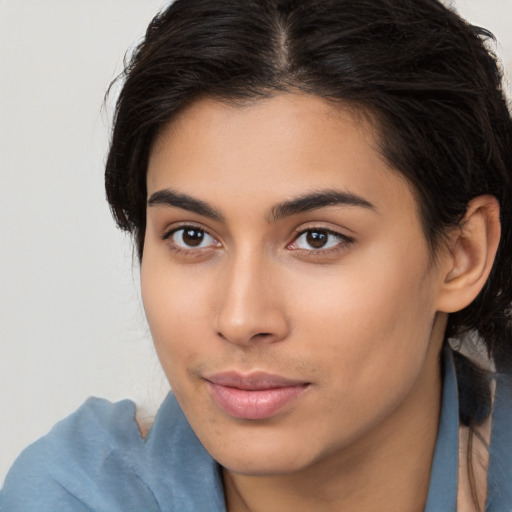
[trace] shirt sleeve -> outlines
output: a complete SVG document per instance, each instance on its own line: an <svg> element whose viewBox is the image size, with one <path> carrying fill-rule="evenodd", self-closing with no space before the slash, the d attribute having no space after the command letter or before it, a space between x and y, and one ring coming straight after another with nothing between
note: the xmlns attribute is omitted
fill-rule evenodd
<svg viewBox="0 0 512 512"><path fill-rule="evenodd" d="M73 414L55 426L49 434L27 448L18 458L9 472L0 495L0 512L157 512L161 510L151 490L144 480L143 461L143 445L134 418L135 406L128 400L113 404L105 400L90 399Z"/></svg>
<svg viewBox="0 0 512 512"><path fill-rule="evenodd" d="M91 512L90 508L53 476L48 470L51 463L45 458L41 444L36 445L24 451L11 469L6 479L4 487L0 493L0 512L25 512L48 511L52 510L66 512Z"/></svg>

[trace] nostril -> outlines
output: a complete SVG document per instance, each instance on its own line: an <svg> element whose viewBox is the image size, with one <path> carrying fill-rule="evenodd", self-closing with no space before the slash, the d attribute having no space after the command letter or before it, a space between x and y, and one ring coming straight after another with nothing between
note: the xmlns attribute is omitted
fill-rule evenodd
<svg viewBox="0 0 512 512"><path fill-rule="evenodd" d="M268 339L273 337L273 334L270 332L260 332L262 333L257 333L251 336L245 337L245 342L258 341L268 340ZM237 336L233 333L232 336L227 335L220 331L218 331L217 334L221 339L232 342L237 340ZM238 340L239 342L243 340Z"/></svg>

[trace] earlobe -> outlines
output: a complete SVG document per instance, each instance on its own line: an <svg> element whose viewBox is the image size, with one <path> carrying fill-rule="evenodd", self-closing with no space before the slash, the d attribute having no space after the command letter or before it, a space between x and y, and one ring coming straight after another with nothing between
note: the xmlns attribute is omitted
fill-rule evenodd
<svg viewBox="0 0 512 512"><path fill-rule="evenodd" d="M459 311L469 305L477 296L483 287L489 275L493 265L500 238L499 204L495 197L488 195L483 195L475 198L469 203L467 211L459 226L450 235L450 243L443 258L442 282L437 302L437 310L448 313Z"/></svg>

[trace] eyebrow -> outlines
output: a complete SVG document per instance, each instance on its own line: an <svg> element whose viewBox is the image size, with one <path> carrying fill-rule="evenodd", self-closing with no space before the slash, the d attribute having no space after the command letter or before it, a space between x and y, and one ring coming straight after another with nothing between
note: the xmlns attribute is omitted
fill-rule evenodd
<svg viewBox="0 0 512 512"><path fill-rule="evenodd" d="M186 194L179 193L171 190L172 189L163 189L152 194L148 201L148 206L161 206L176 207L202 215L214 220L223 221L224 219L223 215L209 204L201 200L196 199Z"/></svg>
<svg viewBox="0 0 512 512"><path fill-rule="evenodd" d="M359 196L349 192L332 189L327 189L303 195L288 201L283 202L274 206L271 211L269 221L276 221L282 218L323 208L330 206L348 206L359 207L371 210L376 211L375 206L370 202ZM192 197L186 194L179 193L170 189L164 189L156 192L151 195L148 201L148 206L165 206L179 208L199 214L218 221L223 221L224 217L218 210L204 201Z"/></svg>
<svg viewBox="0 0 512 512"><path fill-rule="evenodd" d="M371 210L376 211L375 206L370 202L359 196L349 192L332 189L328 189L303 195L275 206L272 209L270 220L276 221L284 217L311 211L330 206L349 206L360 207Z"/></svg>

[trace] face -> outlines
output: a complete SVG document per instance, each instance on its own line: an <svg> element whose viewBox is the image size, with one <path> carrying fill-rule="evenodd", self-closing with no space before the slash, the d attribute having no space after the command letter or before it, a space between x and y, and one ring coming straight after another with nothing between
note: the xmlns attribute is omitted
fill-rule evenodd
<svg viewBox="0 0 512 512"><path fill-rule="evenodd" d="M241 107L210 100L201 100L191 106L161 132L149 158L147 226L141 272L143 301L156 349L167 378L194 431L213 457L231 471L247 474L272 474L299 471L384 435L398 419L403 423L439 391L437 362L442 332L436 333L436 304L440 275L431 261L418 216L415 199L408 183L388 166L380 156L371 122L313 96L285 94Z"/></svg>

